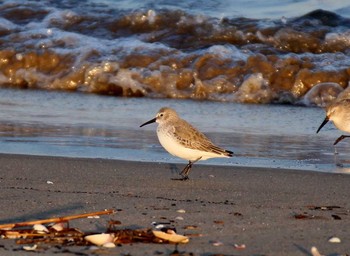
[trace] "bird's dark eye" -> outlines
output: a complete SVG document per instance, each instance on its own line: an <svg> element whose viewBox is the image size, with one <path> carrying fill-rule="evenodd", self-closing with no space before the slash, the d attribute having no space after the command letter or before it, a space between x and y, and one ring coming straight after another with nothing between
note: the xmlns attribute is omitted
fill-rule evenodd
<svg viewBox="0 0 350 256"><path fill-rule="evenodd" d="M161 118L163 115L164 114L160 114Z"/></svg>

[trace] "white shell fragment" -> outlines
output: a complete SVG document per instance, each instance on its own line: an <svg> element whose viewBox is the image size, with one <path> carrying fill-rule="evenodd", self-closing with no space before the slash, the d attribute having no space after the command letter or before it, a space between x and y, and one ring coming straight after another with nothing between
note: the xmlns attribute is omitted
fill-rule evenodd
<svg viewBox="0 0 350 256"><path fill-rule="evenodd" d="M104 244L101 246L107 248L112 248L116 247L115 243L111 242L108 242Z"/></svg>
<svg viewBox="0 0 350 256"><path fill-rule="evenodd" d="M87 218L99 219L101 217L97 215L94 216L88 216Z"/></svg>
<svg viewBox="0 0 350 256"><path fill-rule="evenodd" d="M222 246L223 244L223 243L219 241L216 241L212 242L212 245L215 246Z"/></svg>
<svg viewBox="0 0 350 256"><path fill-rule="evenodd" d="M187 212L183 209L180 209L176 211L179 213L185 213Z"/></svg>
<svg viewBox="0 0 350 256"><path fill-rule="evenodd" d="M100 233L102 234L97 234L85 236L84 239L89 242L96 245L101 246L102 246L107 243L109 243L114 241L114 235L106 233Z"/></svg>
<svg viewBox="0 0 350 256"><path fill-rule="evenodd" d="M34 229L37 233L41 233L41 234L45 233L49 233L49 231L46 226L45 226L41 224L35 224L33 227L33 231Z"/></svg>
<svg viewBox="0 0 350 256"><path fill-rule="evenodd" d="M33 251L37 249L37 244L35 244L31 246L27 245L28 246L23 246L23 249L27 251Z"/></svg>
<svg viewBox="0 0 350 256"><path fill-rule="evenodd" d="M332 237L330 238L329 238L328 242L333 243L341 243L341 239L337 237Z"/></svg>
<svg viewBox="0 0 350 256"><path fill-rule="evenodd" d="M162 224L159 224L154 227L154 228L158 230L165 229L167 228L167 226Z"/></svg>
<svg viewBox="0 0 350 256"><path fill-rule="evenodd" d="M152 233L153 231L154 236L163 240L168 241L174 243L187 243L189 242L189 238L185 236L176 234L175 232L167 233L160 231L153 230Z"/></svg>
<svg viewBox="0 0 350 256"><path fill-rule="evenodd" d="M234 248L240 250L242 250L246 248L246 245L244 244L234 244Z"/></svg>
<svg viewBox="0 0 350 256"><path fill-rule="evenodd" d="M55 223L55 224L51 226L51 228L58 232L62 231L64 228L64 224L62 223Z"/></svg>
<svg viewBox="0 0 350 256"><path fill-rule="evenodd" d="M324 256L320 254L317 248L313 246L311 249L311 252L312 256Z"/></svg>

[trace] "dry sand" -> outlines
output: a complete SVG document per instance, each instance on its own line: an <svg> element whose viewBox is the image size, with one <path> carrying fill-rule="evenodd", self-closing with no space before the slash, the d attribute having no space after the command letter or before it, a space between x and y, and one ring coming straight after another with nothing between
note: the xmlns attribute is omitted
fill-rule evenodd
<svg viewBox="0 0 350 256"><path fill-rule="evenodd" d="M185 255L280 255L311 255L310 248L315 245L323 255L350 255L350 175L321 173L302 171L194 165L188 181L175 181L170 179L178 176L173 164L132 162L109 160L7 155L0 155L0 167L1 201L0 222L4 223L53 217L96 211L113 208L117 210L116 214L94 219L72 221L70 225L86 231L103 231L110 219L121 221L120 228L150 228L152 222L169 222L175 226L179 234L188 234L192 238L188 244L178 246L177 250ZM175 251L175 245L145 244L133 244L102 250L101 255L168 255ZM67 255L90 255L94 252L88 247L75 247L61 248L53 247L44 254ZM29 255L11 240L0 240L0 255ZM335 244L327 241L332 236L339 237L342 242ZM235 249L234 244L245 244L246 248L242 250ZM186 226L197 226L196 230L186 229ZM307 218L295 218L297 214ZM179 170L185 166L179 165Z"/></svg>

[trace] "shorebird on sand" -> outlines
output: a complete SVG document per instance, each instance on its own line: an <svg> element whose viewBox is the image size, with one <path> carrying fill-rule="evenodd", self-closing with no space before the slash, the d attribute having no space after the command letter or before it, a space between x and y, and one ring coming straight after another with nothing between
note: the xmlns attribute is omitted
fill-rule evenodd
<svg viewBox="0 0 350 256"><path fill-rule="evenodd" d="M167 107L163 107L158 112L155 118L141 125L140 127L156 122L158 124L157 131L157 135L160 143L170 154L189 161L187 165L180 174L182 178L178 180L187 180L191 168L194 163L200 160L206 160L210 158L231 157L233 156L233 152L221 148L215 145L203 134L186 121L179 117L175 110Z"/></svg>

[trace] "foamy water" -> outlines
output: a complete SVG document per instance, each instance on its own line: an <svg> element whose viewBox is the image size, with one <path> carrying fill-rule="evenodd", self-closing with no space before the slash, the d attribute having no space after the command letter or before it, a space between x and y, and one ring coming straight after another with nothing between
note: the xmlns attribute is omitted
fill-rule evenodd
<svg viewBox="0 0 350 256"><path fill-rule="evenodd" d="M0 51L0 85L8 87L74 91L128 97L169 98L264 104L277 103L312 106L324 106L349 84L350 4L346 1L285 1L226 1L222 3L215 1L198 1L191 3L187 1L109 1L33 1L27 2L8 0L0 3L0 35L2 47Z"/></svg>

